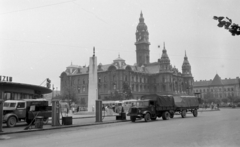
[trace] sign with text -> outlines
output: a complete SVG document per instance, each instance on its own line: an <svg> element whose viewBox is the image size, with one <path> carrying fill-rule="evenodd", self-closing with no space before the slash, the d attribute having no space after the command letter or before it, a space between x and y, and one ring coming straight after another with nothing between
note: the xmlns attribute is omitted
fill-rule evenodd
<svg viewBox="0 0 240 147"><path fill-rule="evenodd" d="M7 82L12 82L12 77L5 76L1 76L0 74L0 81Z"/></svg>

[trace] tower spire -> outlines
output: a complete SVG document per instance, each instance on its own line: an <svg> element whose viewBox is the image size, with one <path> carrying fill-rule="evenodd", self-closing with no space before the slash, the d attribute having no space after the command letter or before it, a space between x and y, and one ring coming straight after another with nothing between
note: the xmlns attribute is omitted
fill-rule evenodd
<svg viewBox="0 0 240 147"><path fill-rule="evenodd" d="M185 55L184 60L182 66L182 73L186 75L190 75L191 77L191 66L188 60L187 54L186 53L186 49L185 51Z"/></svg>
<svg viewBox="0 0 240 147"><path fill-rule="evenodd" d="M142 11L141 10L139 21L140 23L144 23L144 20Z"/></svg>
<svg viewBox="0 0 240 147"><path fill-rule="evenodd" d="M142 66L142 65L150 63L149 62L150 57L149 54L149 46L150 44L149 39L149 35L147 25L145 24L143 14L141 10L138 26L137 24L137 29L135 34L136 36L136 43L135 41L136 48L136 52L137 62L138 66Z"/></svg>
<svg viewBox="0 0 240 147"><path fill-rule="evenodd" d="M93 47L93 57L95 57L95 47Z"/></svg>

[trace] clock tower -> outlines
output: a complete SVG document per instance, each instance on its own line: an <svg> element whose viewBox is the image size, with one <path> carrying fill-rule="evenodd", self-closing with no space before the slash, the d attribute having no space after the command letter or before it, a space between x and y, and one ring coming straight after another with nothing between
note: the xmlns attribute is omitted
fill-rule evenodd
<svg viewBox="0 0 240 147"><path fill-rule="evenodd" d="M136 43L135 41L136 49L136 53L137 65L140 66L145 65L143 64L148 64L150 59L149 52L149 46L150 44L149 39L149 35L147 27L147 25L145 24L142 12L141 12L139 20L139 23L137 27L136 34L135 32L136 38Z"/></svg>

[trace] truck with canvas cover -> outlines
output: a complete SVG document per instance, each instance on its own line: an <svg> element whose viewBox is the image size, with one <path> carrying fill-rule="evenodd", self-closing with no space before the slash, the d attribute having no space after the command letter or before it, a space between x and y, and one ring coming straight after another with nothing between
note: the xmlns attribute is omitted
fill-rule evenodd
<svg viewBox="0 0 240 147"><path fill-rule="evenodd" d="M191 111L196 118L197 114L198 104L198 100L196 97L192 96L184 96L186 97L167 95L161 95L154 94L150 95L145 95L141 97L141 100L137 100L135 105L130 108L128 114L126 115L130 116L131 121L134 122L138 119L143 119L147 122L150 120L156 120L158 116L160 118L161 116L163 120L168 120L171 118L173 118L175 113L180 113L184 119L185 116L186 118L186 113L187 111Z"/></svg>
<svg viewBox="0 0 240 147"><path fill-rule="evenodd" d="M175 105L175 112L177 112L181 114L182 118L185 118L186 117L186 113L189 112L193 113L193 116L196 117L197 117L198 113L199 105L199 98L198 98L194 96L173 96ZM173 114L172 119L174 116Z"/></svg>
<svg viewBox="0 0 240 147"><path fill-rule="evenodd" d="M174 111L175 109L173 96L169 95L159 95L153 94L151 95L145 95L141 97L141 100L137 100L135 103L135 105L130 108L127 115L130 116L131 121L135 123L136 119L144 119L146 122L150 120L156 120L158 116L159 118L162 117L164 121L165 120L168 120L170 117L170 113L174 113Z"/></svg>
<svg viewBox="0 0 240 147"><path fill-rule="evenodd" d="M47 123L48 118L51 117L51 112L52 114L51 107L52 106L48 106L48 101L45 99L24 99L22 100L8 100L4 102L3 109L3 123L6 123L8 127L13 127L15 126L17 122L23 121L27 122L27 124L33 123L37 115L38 116L42 116L45 123L46 121Z"/></svg>

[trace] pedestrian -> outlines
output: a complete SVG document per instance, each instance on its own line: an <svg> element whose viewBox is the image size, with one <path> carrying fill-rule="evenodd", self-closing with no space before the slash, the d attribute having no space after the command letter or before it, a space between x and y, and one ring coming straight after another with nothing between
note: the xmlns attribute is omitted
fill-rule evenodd
<svg viewBox="0 0 240 147"><path fill-rule="evenodd" d="M212 101L211 106L212 111L214 107L213 102Z"/></svg>
<svg viewBox="0 0 240 147"><path fill-rule="evenodd" d="M75 112L75 107L73 105L72 110L73 115Z"/></svg>
<svg viewBox="0 0 240 147"><path fill-rule="evenodd" d="M217 107L217 109L220 110L220 104L218 102Z"/></svg>
<svg viewBox="0 0 240 147"><path fill-rule="evenodd" d="M102 111L105 111L105 107L106 106L102 105Z"/></svg>
<svg viewBox="0 0 240 147"><path fill-rule="evenodd" d="M79 106L77 106L77 112L79 112Z"/></svg>

